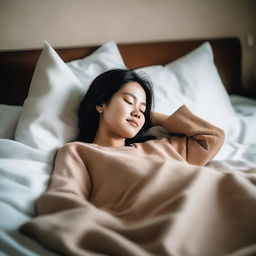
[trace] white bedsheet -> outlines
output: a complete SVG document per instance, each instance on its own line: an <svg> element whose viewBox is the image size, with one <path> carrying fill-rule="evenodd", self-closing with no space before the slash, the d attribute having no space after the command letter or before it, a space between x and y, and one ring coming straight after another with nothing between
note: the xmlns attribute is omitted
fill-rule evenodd
<svg viewBox="0 0 256 256"><path fill-rule="evenodd" d="M51 173L55 152L46 153L29 147L15 141L4 139L0 139L0 256L5 255L15 255L22 256L39 255L50 256L57 255L44 248L38 243L19 232L19 227L30 218L34 215L34 201L43 193L47 186ZM256 136L253 136L250 143L229 142L225 142L221 150L217 155L207 166L218 168L224 168L232 171L238 169L248 173L252 167L256 167ZM256 124L256 102L244 99L238 95L231 98L232 103L236 105L236 111L243 121L245 130L253 130L252 124ZM247 136L252 136L252 132Z"/></svg>
<svg viewBox="0 0 256 256"><path fill-rule="evenodd" d="M0 255L15 255L19 256L24 255L28 256L33 255L55 255L48 251L31 239L21 234L18 230L21 225L34 215L34 201L46 188L51 174L54 152L50 153L45 153L31 148L15 141L5 139L1 139L0 142Z"/></svg>
<svg viewBox="0 0 256 256"><path fill-rule="evenodd" d="M237 95L231 95L230 98L231 103L233 107L236 112L237 119L236 126L234 129L236 132L236 138L237 138L236 142L238 142L242 144L252 144L256 143L255 129L256 127L256 100L251 99Z"/></svg>

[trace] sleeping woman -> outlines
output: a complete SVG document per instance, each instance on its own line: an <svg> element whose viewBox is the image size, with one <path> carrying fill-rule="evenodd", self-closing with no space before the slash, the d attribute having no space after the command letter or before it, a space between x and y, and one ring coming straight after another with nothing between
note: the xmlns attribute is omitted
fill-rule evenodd
<svg viewBox="0 0 256 256"><path fill-rule="evenodd" d="M219 176L209 168L203 166L216 155L224 142L224 133L220 128L216 127L195 115L184 105L169 116L152 111L152 87L149 80L132 70L114 69L99 75L92 83L81 103L78 111L79 133L77 141L68 143L58 150L51 180L48 189L36 202L36 217L22 226L21 230L40 241L43 245L65 255L118 255L122 256L165 255L208 255L209 249L214 253L220 249L214 243L214 237L220 234L212 229L204 218L205 214L212 214L212 207L208 213L206 207L207 199L202 196L207 194L212 182L217 182ZM156 138L145 136L145 131L154 126L160 126L168 133L168 137ZM191 242L184 243L189 238ZM227 243L228 248L233 244ZM204 217L200 215L204 210Z"/></svg>

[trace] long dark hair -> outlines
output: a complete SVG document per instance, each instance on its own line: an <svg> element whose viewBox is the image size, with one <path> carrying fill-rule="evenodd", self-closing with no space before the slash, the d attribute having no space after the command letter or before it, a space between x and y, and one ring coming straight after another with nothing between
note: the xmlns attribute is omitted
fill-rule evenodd
<svg viewBox="0 0 256 256"><path fill-rule="evenodd" d="M148 137L145 139L142 134L150 127L151 123L151 112L153 101L153 94L152 85L149 79L145 75L138 73L134 70L122 69L112 69L101 74L94 79L87 92L81 102L78 111L78 127L79 131L77 140L84 142L92 143L96 135L98 129L99 121L99 114L96 109L96 105L107 104L109 103L113 95L125 85L129 82L134 81L140 84L144 90L146 94L146 101L145 122L143 126L140 130L135 137L126 139L125 144L127 145L131 143L153 139Z"/></svg>

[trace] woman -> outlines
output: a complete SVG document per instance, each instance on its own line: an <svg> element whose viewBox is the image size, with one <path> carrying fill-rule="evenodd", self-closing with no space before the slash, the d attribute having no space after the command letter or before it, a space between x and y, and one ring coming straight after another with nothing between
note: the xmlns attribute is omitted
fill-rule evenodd
<svg viewBox="0 0 256 256"><path fill-rule="evenodd" d="M111 70L102 74L95 79L81 103L79 110L79 133L78 140L81 141L107 147L119 147L143 140L147 140L149 137L143 138L144 132L152 126L161 126L171 133L177 135L170 140L164 139L166 143L171 144L174 148L173 152L176 158L178 153L183 159L192 164L201 165L205 165L218 151L222 145L224 137L224 132L220 129L195 116L184 106L168 119L168 116L151 111L152 105L152 88L150 82L135 72L130 70ZM138 147L145 147L141 145Z"/></svg>
<svg viewBox="0 0 256 256"><path fill-rule="evenodd" d="M79 131L78 142L72 142L65 145L58 151L55 161L55 166L48 191L37 200L37 214L40 216L23 225L22 231L35 237L48 247L68 255L180 255L172 253L178 248L170 246L166 246L165 242L169 239L167 230L172 228L175 214L183 207L185 195L191 187L196 176L204 170L201 166L205 165L219 150L223 143L224 137L223 131L191 113L186 106L182 106L169 117L165 115L151 111L152 99L152 90L150 82L132 70L125 70L117 69L105 72L94 80L81 103L78 113L79 119ZM145 130L155 125L162 126L172 136L159 139L144 137ZM206 250L200 247L199 251Z"/></svg>

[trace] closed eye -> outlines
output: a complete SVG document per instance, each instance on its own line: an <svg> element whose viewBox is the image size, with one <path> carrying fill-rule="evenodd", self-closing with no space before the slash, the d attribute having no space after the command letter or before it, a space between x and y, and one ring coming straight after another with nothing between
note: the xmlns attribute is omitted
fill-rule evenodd
<svg viewBox="0 0 256 256"><path fill-rule="evenodd" d="M126 103L130 104L131 106L132 104L133 103L129 101L125 99L124 99Z"/></svg>
<svg viewBox="0 0 256 256"><path fill-rule="evenodd" d="M130 105L132 105L134 104L130 101L126 99L123 100ZM145 110L138 110L143 114L145 114Z"/></svg>

